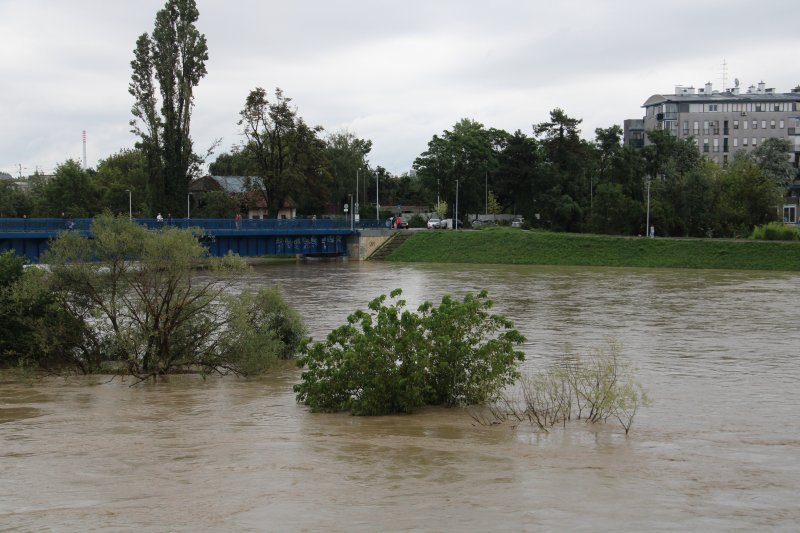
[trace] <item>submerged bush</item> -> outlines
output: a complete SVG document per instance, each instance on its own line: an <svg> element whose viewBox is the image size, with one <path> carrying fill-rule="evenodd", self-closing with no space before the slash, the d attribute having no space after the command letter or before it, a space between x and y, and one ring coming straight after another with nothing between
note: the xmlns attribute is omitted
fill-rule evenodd
<svg viewBox="0 0 800 533"><path fill-rule="evenodd" d="M473 419L484 425L508 422L517 423L527 421L539 430L546 431L556 425L564 425L571 420L584 420L589 423L606 422L610 419L618 420L627 435L631 428L636 414L641 407L648 405L650 400L641 385L635 380L633 367L620 356L621 346L612 340L607 346L599 348L589 356L570 354L563 356L549 369L520 379L517 391L506 393L483 412L472 412Z"/></svg>
<svg viewBox="0 0 800 533"><path fill-rule="evenodd" d="M42 368L76 368L85 373L106 371L125 372L143 379L181 371L254 374L264 371L274 359L289 357L300 348L305 333L299 317L282 299L277 289L265 289L255 295L247 294L229 298L236 275L248 272L249 268L239 256L210 257L198 240L198 232L170 227L152 231L129 221L127 217L104 215L92 221L92 240L74 232L63 232L51 245L43 260L49 264L50 272L35 270L41 278L29 285L21 298L25 305L44 309L47 313L31 314L18 305L14 317L38 316L30 346L40 354L35 362ZM53 343L47 334L60 341Z"/></svg>
<svg viewBox="0 0 800 533"><path fill-rule="evenodd" d="M359 310L349 316L346 324L332 331L325 341L307 345L297 365L305 368L301 383L295 386L298 401L303 402L316 411L350 411L354 414L369 415L412 412L424 405L466 405L486 402L494 398L500 390L518 377L517 365L525 357L514 347L524 342L524 337L513 327L513 323L502 316L488 313L493 304L484 290L476 296L467 294L461 302L444 295L438 308L427 301L414 312L405 309L405 301L398 298L402 291L396 288L389 296L395 301L386 304L386 294L369 302L369 312Z"/></svg>

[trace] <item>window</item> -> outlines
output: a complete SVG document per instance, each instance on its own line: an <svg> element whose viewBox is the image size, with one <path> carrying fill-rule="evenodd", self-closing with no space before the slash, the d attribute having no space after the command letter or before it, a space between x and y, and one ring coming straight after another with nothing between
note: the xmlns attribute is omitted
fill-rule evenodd
<svg viewBox="0 0 800 533"><path fill-rule="evenodd" d="M752 146L754 146L754 148L757 144L757 140L754 136L754 138L752 138Z"/></svg>
<svg viewBox="0 0 800 533"><path fill-rule="evenodd" d="M773 119L770 123L770 128L772 129L776 129L776 121L774 120Z"/></svg>
<svg viewBox="0 0 800 533"><path fill-rule="evenodd" d="M713 141L713 152L715 153L719 152L719 140L718 138L714 138Z"/></svg>
<svg viewBox="0 0 800 533"><path fill-rule="evenodd" d="M718 110L718 105L716 104L709 104L708 107L708 111L713 112L719 111Z"/></svg>
<svg viewBox="0 0 800 533"><path fill-rule="evenodd" d="M744 137L746 138L743 138L743 146L746 147L748 146L748 138Z"/></svg>
<svg viewBox="0 0 800 533"><path fill-rule="evenodd" d="M783 209L783 218L784 222L791 223L797 223L797 213L796 215L797 206L793 205L786 205Z"/></svg>
<svg viewBox="0 0 800 533"><path fill-rule="evenodd" d="M781 105L779 104L775 104L774 107L774 111L780 111L781 109Z"/></svg>
<svg viewBox="0 0 800 533"><path fill-rule="evenodd" d="M703 139L703 151L704 153L708 153L709 152L709 148L708 139Z"/></svg>
<svg viewBox="0 0 800 533"><path fill-rule="evenodd" d="M704 121L703 124L703 133L704 135L708 135L709 133L709 121Z"/></svg>
<svg viewBox="0 0 800 533"><path fill-rule="evenodd" d="M699 135L699 123L698 121L694 121L693 124L693 133L695 136Z"/></svg>
<svg viewBox="0 0 800 533"><path fill-rule="evenodd" d="M688 135L689 131L689 122L687 121L683 121L683 125L682 129L683 135ZM773 122L773 129L774 127L774 120Z"/></svg>
<svg viewBox="0 0 800 533"><path fill-rule="evenodd" d="M752 123L752 129L758 129L758 122L757 120L753 120Z"/></svg>
<svg viewBox="0 0 800 533"><path fill-rule="evenodd" d="M758 112L763 111L764 109L762 106L762 104L755 104L755 111Z"/></svg>
<svg viewBox="0 0 800 533"><path fill-rule="evenodd" d="M761 127L762 129L766 129L767 128L767 124L766 120L762 120L761 123Z"/></svg>
<svg viewBox="0 0 800 533"><path fill-rule="evenodd" d="M785 124L784 120L780 120L779 123L779 128L784 130Z"/></svg>
<svg viewBox="0 0 800 533"><path fill-rule="evenodd" d="M748 129L749 123L747 120L744 120L742 123L743 129Z"/></svg>
<svg viewBox="0 0 800 533"><path fill-rule="evenodd" d="M738 138L733 138L733 146L734 148L738 147Z"/></svg>
<svg viewBox="0 0 800 533"><path fill-rule="evenodd" d="M738 130L739 128L739 122L738 120L734 120L733 123L733 128L734 130Z"/></svg>

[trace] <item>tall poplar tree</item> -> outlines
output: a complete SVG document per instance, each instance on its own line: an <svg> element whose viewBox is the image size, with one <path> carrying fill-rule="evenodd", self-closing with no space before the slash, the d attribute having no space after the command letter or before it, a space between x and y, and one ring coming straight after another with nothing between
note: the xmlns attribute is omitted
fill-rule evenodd
<svg viewBox="0 0 800 533"><path fill-rule="evenodd" d="M194 153L190 132L190 122L194 99L193 89L206 74L205 62L208 58L206 39L195 27L199 14L194 0L167 0L164 8L157 13L152 36L145 33L138 37L131 66L133 71L129 91L135 100L132 110L134 118L131 122L132 130L140 139L137 145L145 154L149 173L149 203L154 209L169 212L180 212L192 172L200 160Z"/></svg>

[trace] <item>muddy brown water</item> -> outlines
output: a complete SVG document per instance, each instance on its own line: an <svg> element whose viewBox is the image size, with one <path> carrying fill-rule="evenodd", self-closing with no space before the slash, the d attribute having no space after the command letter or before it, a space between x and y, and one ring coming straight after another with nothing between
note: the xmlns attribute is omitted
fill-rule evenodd
<svg viewBox="0 0 800 533"><path fill-rule="evenodd" d="M796 291L800 276L788 273L612 269L319 263L263 266L241 286L279 283L318 339L375 296L399 286L412 307L448 292L457 296L486 287L500 310L527 336L525 370L534 371L565 350L585 352L613 337L620 341L654 403L639 414L629 437L616 425L573 425L541 435L525 427L480 427L462 410L431 408L414 415L370 418L311 413L296 402L291 388L300 375L292 365L282 365L264 379L173 377L166 383L130 386L130 382L103 376L0 383L0 530L43 531L131 530L164 531L369 531L392 530L474 531L599 530L797 530L800 519L800 423L796 422L800 401Z"/></svg>

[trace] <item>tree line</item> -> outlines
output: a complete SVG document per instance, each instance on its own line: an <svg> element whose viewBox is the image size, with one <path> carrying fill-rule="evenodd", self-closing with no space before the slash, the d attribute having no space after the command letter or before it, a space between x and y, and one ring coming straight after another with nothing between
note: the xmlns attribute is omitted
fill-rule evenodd
<svg viewBox="0 0 800 533"><path fill-rule="evenodd" d="M278 87L271 93L258 86L245 96L238 120L243 141L211 159L218 142L202 155L195 151L190 132L195 89L206 73L207 42L195 25L199 15L194 0L169 0L156 16L153 31L136 39L129 91L134 100L131 124L137 143L100 161L96 169L85 169L73 159L58 165L53 176L32 175L27 190L20 190L7 180L0 180L0 216L52 216L93 217L108 208L115 213L186 215L188 187L207 163L209 174L246 176L251 195L236 199L219 190L190 200L193 217L231 217L249 207L248 202L261 201L273 217L284 199L293 198L301 215L338 215L351 196L362 198L360 216L374 217L377 192L384 209L378 216L388 216L395 206L447 207L453 217L457 205L460 220L469 223L468 214L489 213L505 212L524 216L531 226L553 230L628 235L645 234L647 218L661 236L725 237L749 235L753 227L776 220L784 189L797 176L787 156L789 142L771 138L751 152L737 151L728 165L720 166L703 157L693 139L678 139L661 130L648 132L649 144L642 148L623 145L621 127L597 128L591 141L581 137L581 119L568 116L562 108L552 110L547 121L533 124L531 133L503 131L466 118L431 138L425 151L414 160L412 172L397 176L369 160L373 142L346 131L327 133L322 126L307 124L290 98Z"/></svg>

